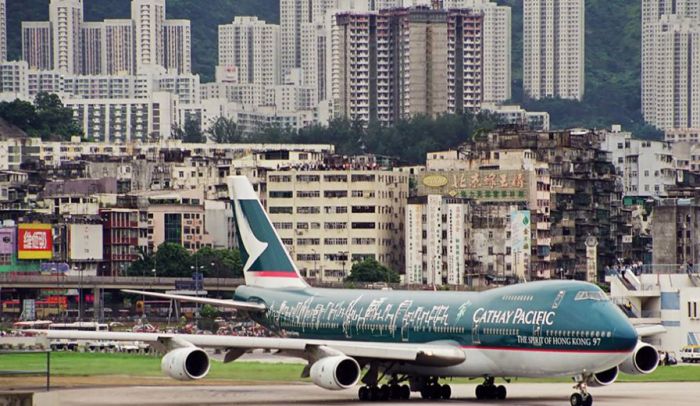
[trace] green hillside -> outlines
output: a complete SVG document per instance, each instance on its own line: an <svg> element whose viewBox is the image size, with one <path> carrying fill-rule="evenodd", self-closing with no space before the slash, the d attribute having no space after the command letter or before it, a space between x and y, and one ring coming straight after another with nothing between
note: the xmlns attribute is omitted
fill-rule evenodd
<svg viewBox="0 0 700 406"><path fill-rule="evenodd" d="M557 100L535 101L524 100L522 94L522 0L497 0L498 3L511 6L513 10L513 101L524 104L528 109L550 111L553 127L606 127L616 122L644 137L657 137L659 133L642 124L640 109L640 0L586 0L586 96L582 103ZM168 0L168 17L192 20L193 38L193 67L195 72L201 74L204 82L212 79L217 57L217 25L231 21L237 15L254 15L271 22L279 22L279 0ZM46 20L48 16L48 0L8 1L8 37L11 59L20 56L20 20ZM128 18L130 0L85 0L86 20L100 20L106 18Z"/></svg>

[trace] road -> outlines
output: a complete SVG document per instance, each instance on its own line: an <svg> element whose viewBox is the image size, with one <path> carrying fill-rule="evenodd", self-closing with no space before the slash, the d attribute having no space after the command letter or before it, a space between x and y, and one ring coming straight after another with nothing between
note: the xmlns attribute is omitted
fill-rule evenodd
<svg viewBox="0 0 700 406"><path fill-rule="evenodd" d="M36 393L35 405L79 406L88 405L140 405L149 406L172 405L279 405L287 404L314 405L361 405L356 399L356 390L333 392L327 391L310 384L291 385L205 386L118 387L110 388L58 390L47 393ZM594 404L610 406L671 405L678 406L691 405L695 406L700 398L700 385L689 383L622 383L603 388L595 388L591 391L595 400ZM395 402L391 404L445 404L542 406L569 405L568 398L572 391L570 385L564 384L508 384L509 399L505 401L478 402L473 398L474 385L453 385L454 400L437 402L420 400L416 395L409 401ZM383 402L373 402L367 404L379 404Z"/></svg>

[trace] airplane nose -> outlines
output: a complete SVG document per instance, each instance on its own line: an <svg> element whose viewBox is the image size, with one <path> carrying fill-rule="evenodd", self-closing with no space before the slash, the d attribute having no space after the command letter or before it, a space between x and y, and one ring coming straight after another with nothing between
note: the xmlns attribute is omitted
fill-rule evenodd
<svg viewBox="0 0 700 406"><path fill-rule="evenodd" d="M639 338L637 331L627 318L627 317L621 314L614 321L614 345L621 350L627 350L631 351L637 345Z"/></svg>

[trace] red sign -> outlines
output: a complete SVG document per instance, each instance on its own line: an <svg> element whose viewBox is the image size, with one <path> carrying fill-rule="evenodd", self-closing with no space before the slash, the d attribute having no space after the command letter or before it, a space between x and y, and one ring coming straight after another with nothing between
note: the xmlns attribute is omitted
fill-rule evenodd
<svg viewBox="0 0 700 406"><path fill-rule="evenodd" d="M52 259L52 232L51 225L45 224L20 224L18 228L18 259Z"/></svg>

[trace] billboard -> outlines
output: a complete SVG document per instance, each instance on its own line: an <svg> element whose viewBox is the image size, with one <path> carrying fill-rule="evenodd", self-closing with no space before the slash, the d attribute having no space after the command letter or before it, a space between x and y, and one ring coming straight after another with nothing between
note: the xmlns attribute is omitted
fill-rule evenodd
<svg viewBox="0 0 700 406"><path fill-rule="evenodd" d="M526 210L514 210L510 213L511 223L511 246L515 275L522 279L526 276L526 272L528 267L532 241L531 240L531 212Z"/></svg>
<svg viewBox="0 0 700 406"><path fill-rule="evenodd" d="M419 176L418 189L418 195L424 195L439 194L445 196L459 197L491 202L520 202L529 200L530 180L531 175L529 171L516 170L462 170L454 171L429 172Z"/></svg>
<svg viewBox="0 0 700 406"><path fill-rule="evenodd" d="M68 254L68 258L73 261L99 261L103 260L103 228L101 224L70 224L68 230L69 241Z"/></svg>
<svg viewBox="0 0 700 406"><path fill-rule="evenodd" d="M15 227L0 227L0 255L14 255L16 246L15 241Z"/></svg>
<svg viewBox="0 0 700 406"><path fill-rule="evenodd" d="M23 260L51 259L53 257L52 246L52 227L48 224L19 224L18 229L18 259Z"/></svg>

